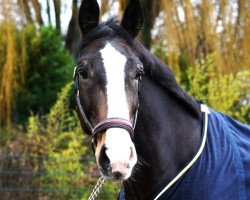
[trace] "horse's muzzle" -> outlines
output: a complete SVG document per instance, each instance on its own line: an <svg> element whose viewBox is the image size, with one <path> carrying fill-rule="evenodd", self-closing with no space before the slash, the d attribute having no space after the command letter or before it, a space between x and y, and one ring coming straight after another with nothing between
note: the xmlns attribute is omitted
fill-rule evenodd
<svg viewBox="0 0 250 200"><path fill-rule="evenodd" d="M104 138L99 141L103 141L97 143L96 158L101 172L104 177L110 180L125 180L129 178L132 172L132 170L137 161L137 157L135 148L133 143L128 133L125 129L115 128L111 128L101 135Z"/></svg>

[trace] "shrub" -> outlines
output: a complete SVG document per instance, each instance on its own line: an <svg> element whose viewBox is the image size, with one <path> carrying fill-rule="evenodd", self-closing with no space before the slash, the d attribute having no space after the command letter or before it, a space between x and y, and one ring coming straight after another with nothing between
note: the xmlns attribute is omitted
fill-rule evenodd
<svg viewBox="0 0 250 200"><path fill-rule="evenodd" d="M98 169L93 158L92 153L84 144L86 139L80 127L79 121L76 112L70 108L70 97L73 90L72 83L68 83L58 95L58 99L48 115L42 119L32 116L29 120L28 138L29 148L27 151L33 154L44 155L44 160L41 168L43 173L39 178L35 180L36 185L40 185L45 196L51 199L87 199L97 180ZM106 183L100 195L101 199L114 199L117 195L120 184L114 183ZM92 157L93 159L88 159Z"/></svg>
<svg viewBox="0 0 250 200"><path fill-rule="evenodd" d="M195 67L189 67L188 72L188 80L190 87L188 88L184 86L186 88L187 88L189 93L198 99L202 100L214 109L225 113L241 121L246 123L250 123L250 105L249 103L250 99L249 97L250 87L249 83L250 79L250 71L241 71L235 74L231 73L225 74L217 74L215 66L213 63L213 57L216 55L211 55L205 60L201 61L197 61Z"/></svg>
<svg viewBox="0 0 250 200"><path fill-rule="evenodd" d="M215 66L216 60L218 60L215 53L208 55L206 59L197 60L194 65L190 65L187 56L175 54L176 60L172 64L178 61L178 67L171 65L167 51L165 51L162 45L158 43L153 50L155 55L161 59L173 69L176 75L176 78L182 86L186 91L197 99L203 101L211 107L217 110L225 113L245 123L250 123L250 70L243 70L236 73L216 73L220 71L219 66Z"/></svg>
<svg viewBox="0 0 250 200"><path fill-rule="evenodd" d="M42 115L48 113L50 108L55 102L57 97L56 95L66 83L70 81L72 76L74 61L73 59L65 49L63 42L61 38L54 29L50 26L46 27L42 27L38 30L33 27L35 26L27 26L25 30L26 37L27 57L26 83L20 91L17 96L17 113L15 117L17 122L21 122L25 121L31 112Z"/></svg>

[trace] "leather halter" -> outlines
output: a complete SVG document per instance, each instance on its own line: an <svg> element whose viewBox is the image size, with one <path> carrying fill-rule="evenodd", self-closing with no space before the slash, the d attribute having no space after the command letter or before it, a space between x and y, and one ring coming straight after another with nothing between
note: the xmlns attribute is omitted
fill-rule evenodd
<svg viewBox="0 0 250 200"><path fill-rule="evenodd" d="M95 126L93 127L84 110L81 104L80 100L79 79L78 67L77 65L74 69L73 77L75 89L76 91L76 99L78 115L80 119L82 128L84 132L90 135L92 135L92 143L93 153L95 154L96 139L98 135L110 128L120 128L126 130L130 135L133 140L134 135L134 131L137 120L137 116L138 114L139 102L137 107L132 126L131 122L125 119L116 117L117 118L108 118L100 122ZM141 76L138 81L138 94L139 92L139 84L141 80Z"/></svg>

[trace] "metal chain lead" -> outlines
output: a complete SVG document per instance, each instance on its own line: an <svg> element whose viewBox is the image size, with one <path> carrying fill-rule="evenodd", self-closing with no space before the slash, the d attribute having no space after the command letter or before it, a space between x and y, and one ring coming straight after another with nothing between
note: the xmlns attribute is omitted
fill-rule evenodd
<svg viewBox="0 0 250 200"><path fill-rule="evenodd" d="M94 200L98 195L105 181L104 177L102 176L101 176L98 181L89 198L87 199L90 200Z"/></svg>

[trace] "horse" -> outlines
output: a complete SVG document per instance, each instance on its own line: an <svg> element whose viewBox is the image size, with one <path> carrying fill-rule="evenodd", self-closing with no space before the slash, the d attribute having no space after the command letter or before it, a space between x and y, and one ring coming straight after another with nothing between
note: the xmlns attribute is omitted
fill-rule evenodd
<svg viewBox="0 0 250 200"><path fill-rule="evenodd" d="M250 199L250 127L242 124L229 117L210 108L186 93L177 82L171 69L159 59L150 53L136 38L143 26L143 12L139 0L130 0L121 20L113 17L104 22L99 22L100 10L97 0L83 0L79 9L78 20L82 36L76 67L74 73L74 80L77 93L76 100L79 119L84 132L92 136L93 149L100 172L105 179L113 181L123 181L123 185L117 199L135 200L164 199L192 200L237 199Z"/></svg>

